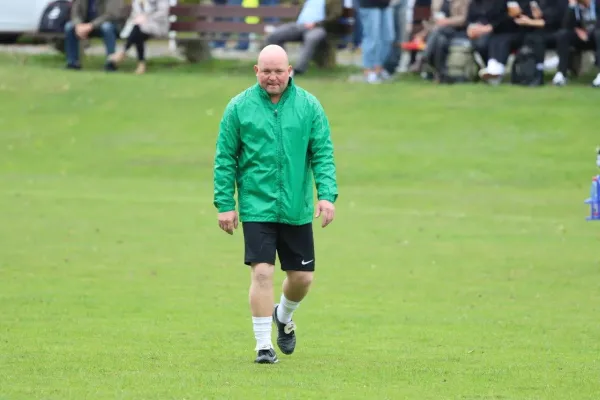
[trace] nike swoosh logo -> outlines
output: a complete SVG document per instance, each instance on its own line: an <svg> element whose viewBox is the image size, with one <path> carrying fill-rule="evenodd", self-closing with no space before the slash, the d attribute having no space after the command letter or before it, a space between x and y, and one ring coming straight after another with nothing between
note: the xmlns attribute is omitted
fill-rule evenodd
<svg viewBox="0 0 600 400"><path fill-rule="evenodd" d="M312 262L313 262L313 260L305 261L303 260L301 261L302 265L306 265Z"/></svg>

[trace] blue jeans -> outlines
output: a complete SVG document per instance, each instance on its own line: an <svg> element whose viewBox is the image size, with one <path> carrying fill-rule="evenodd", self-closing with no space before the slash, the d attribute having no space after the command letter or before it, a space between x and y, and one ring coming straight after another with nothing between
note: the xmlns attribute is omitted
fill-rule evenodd
<svg viewBox="0 0 600 400"><path fill-rule="evenodd" d="M79 65L79 39L75 32L75 25L70 21L65 24L65 48L67 63L69 65ZM105 45L107 57L108 56L114 53L116 48L117 33L117 29L115 24L111 22L103 22L99 29L91 32L89 36L102 36Z"/></svg>
<svg viewBox="0 0 600 400"><path fill-rule="evenodd" d="M352 41L355 48L360 47L362 43L362 38L363 32L361 20L360 16L359 1L357 0L353 0L352 4L354 13L354 23L352 35Z"/></svg>
<svg viewBox="0 0 600 400"><path fill-rule="evenodd" d="M393 19L392 10L389 6L385 8L360 8L360 16L363 32L362 50L363 60L363 68L372 70L377 67L382 67L389 54L394 38Z"/></svg>
<svg viewBox="0 0 600 400"><path fill-rule="evenodd" d="M408 1L406 0L401 0L392 6L393 21L394 27L394 39L390 48L390 50L383 66L388 73L394 74L401 61L402 51L400 45L403 40L404 33L406 22L406 8Z"/></svg>

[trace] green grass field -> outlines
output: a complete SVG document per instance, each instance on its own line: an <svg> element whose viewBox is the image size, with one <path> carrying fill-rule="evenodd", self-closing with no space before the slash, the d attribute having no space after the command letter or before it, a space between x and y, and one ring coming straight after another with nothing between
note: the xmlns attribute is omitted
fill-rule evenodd
<svg viewBox="0 0 600 400"><path fill-rule="evenodd" d="M232 237L219 230L212 202L212 162L219 118L230 97L255 82L251 69L222 64L202 67L161 68L141 78L127 73L108 75L95 70L71 73L57 69L60 59L2 57L0 65L0 399L440 399L598 399L600 343L600 222L585 222L591 177L596 173L594 151L600 140L596 115L600 92L581 86L531 89L505 86L494 88L478 85L441 87L419 82L400 82L384 86L354 85L321 76L301 78L298 83L318 96L329 115L336 152L340 193L336 221L326 229L316 229L317 273L313 290L294 316L298 329L298 350L275 365L254 365L254 340L248 304L249 271L242 263L243 242L240 228Z"/></svg>

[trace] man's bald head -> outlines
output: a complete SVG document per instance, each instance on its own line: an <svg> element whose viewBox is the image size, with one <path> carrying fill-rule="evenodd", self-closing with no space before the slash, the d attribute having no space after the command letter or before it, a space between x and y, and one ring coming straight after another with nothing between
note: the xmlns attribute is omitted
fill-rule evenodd
<svg viewBox="0 0 600 400"><path fill-rule="evenodd" d="M287 52L280 46L276 45L267 45L259 54L258 59L258 63L259 67L263 63L278 62L283 64L287 66L289 64Z"/></svg>
<svg viewBox="0 0 600 400"><path fill-rule="evenodd" d="M257 62L254 68L260 86L270 94L274 102L278 101L282 93L287 87L292 68L289 64L288 56L286 52L281 46L275 45L267 45L259 54Z"/></svg>

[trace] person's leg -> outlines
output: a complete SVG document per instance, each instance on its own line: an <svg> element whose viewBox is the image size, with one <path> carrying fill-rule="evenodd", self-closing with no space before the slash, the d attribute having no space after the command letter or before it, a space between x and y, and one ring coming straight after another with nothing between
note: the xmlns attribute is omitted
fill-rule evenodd
<svg viewBox="0 0 600 400"><path fill-rule="evenodd" d="M111 56L115 53L116 48L117 34L117 30L115 24L107 21L101 24L99 32L103 39L105 47L107 59L105 66L106 71L112 71L116 70L116 64L111 60Z"/></svg>
<svg viewBox="0 0 600 400"><path fill-rule="evenodd" d="M377 61L377 42L379 33L378 20L378 9L374 8L360 8L359 13L361 19L363 36L362 39L362 53L363 69L368 83L379 83L380 81L375 72L375 68Z"/></svg>
<svg viewBox="0 0 600 400"><path fill-rule="evenodd" d="M65 48L67 68L74 69L80 69L79 54L79 39L75 32L75 25L70 21L66 23L64 31L65 31Z"/></svg>
<svg viewBox="0 0 600 400"><path fill-rule="evenodd" d="M390 47L389 53L384 63L383 68L391 75L395 73L401 61L402 55L402 50L400 46L403 41L406 9L407 0L402 0L392 7L393 13L394 35L394 40Z"/></svg>
<svg viewBox="0 0 600 400"><path fill-rule="evenodd" d="M450 46L450 42L456 33L455 29L451 27L442 27L439 31L438 39L435 50L434 56L434 60L433 65L437 73L440 80L443 80L447 74L446 63Z"/></svg>
<svg viewBox="0 0 600 400"><path fill-rule="evenodd" d="M255 362L260 363L274 363L278 361L271 342L272 318L274 304L273 281L274 267L276 255L277 237L278 232L275 223L242 223L245 246L244 264L251 266L251 283L249 291L249 302L252 315L253 329L256 341L255 349L258 353Z"/></svg>
<svg viewBox="0 0 600 400"><path fill-rule="evenodd" d="M492 83L499 83L505 72L505 68L512 48L517 47L517 42L522 41L522 36L517 33L503 33L494 35L490 38L489 51L489 58L486 69L481 71L481 78Z"/></svg>
<svg viewBox="0 0 600 400"><path fill-rule="evenodd" d="M293 42L302 41L305 28L301 25L294 22L290 22L277 27L270 35L268 35L265 41L267 45L274 44L278 45L283 47L286 42Z"/></svg>
<svg viewBox="0 0 600 400"><path fill-rule="evenodd" d="M562 29L556 33L556 49L559 59L558 69L553 79L553 84L560 86L566 84L566 78L570 60L570 50L573 43L577 38L576 34L572 31L567 29Z"/></svg>
<svg viewBox="0 0 600 400"><path fill-rule="evenodd" d="M123 50L115 52L110 58L111 61L117 64L121 63L125 59L126 53L136 42L138 40L138 36L141 34L140 25L135 25L131 30L129 35L126 40Z"/></svg>
<svg viewBox="0 0 600 400"><path fill-rule="evenodd" d="M592 41L592 48L595 52L595 66L600 69L600 29L595 29L593 33L590 38L590 41ZM592 82L592 86L596 88L600 88L600 71Z"/></svg>
<svg viewBox="0 0 600 400"><path fill-rule="evenodd" d="M145 50L145 43L150 36L142 31L138 27L138 30L134 39L135 46L138 59L138 64L135 73L137 74L141 74L145 73L146 69Z"/></svg>
<svg viewBox="0 0 600 400"><path fill-rule="evenodd" d="M434 56L437 43L438 39L440 35L440 27L434 27L428 34L426 40L426 45L422 55L423 63L430 66L434 66Z"/></svg>
<svg viewBox="0 0 600 400"><path fill-rule="evenodd" d="M393 11L391 7L387 7L383 9L382 8L380 13L379 34L379 54L377 60L376 73L385 80L391 77L383 68L384 64L390 53L391 48L394 42L395 33L394 32Z"/></svg>
<svg viewBox="0 0 600 400"><path fill-rule="evenodd" d="M324 28L320 27L316 27L309 30L305 30L303 34L303 44L295 67L294 68L294 74L299 73L304 73L308 67L309 62L312 60L314 53L317 48L326 38L327 34Z"/></svg>
<svg viewBox="0 0 600 400"><path fill-rule="evenodd" d="M224 39L216 39L211 42L211 46L214 48L224 48L226 45L226 40ZM224 6L227 4L227 0L213 0L214 5L217 6ZM224 19L220 17L215 17L214 20L216 22L222 22Z"/></svg>
<svg viewBox="0 0 600 400"><path fill-rule="evenodd" d="M486 34L472 40L471 41L474 51L481 57L481 62L486 65L489 59L489 45L491 34Z"/></svg>
<svg viewBox="0 0 600 400"><path fill-rule="evenodd" d="M533 52L536 64L537 75L537 79L540 84L543 83L544 65L545 56L546 52L546 37L545 32L539 30L527 34L524 39L524 45L530 48Z"/></svg>
<svg viewBox="0 0 600 400"><path fill-rule="evenodd" d="M354 14L353 37L352 41L355 49L361 47L363 34L363 29L360 14L359 0L353 0L352 3Z"/></svg>
<svg viewBox="0 0 600 400"><path fill-rule="evenodd" d="M277 305L273 314L273 319L278 329L277 343L283 354L293 354L296 344L295 325L292 319L293 314L307 294L313 280L315 265L315 255L312 222L301 226L285 225L280 225L280 229L277 244L277 250L282 268L287 274L282 286L282 293L279 304Z"/></svg>

